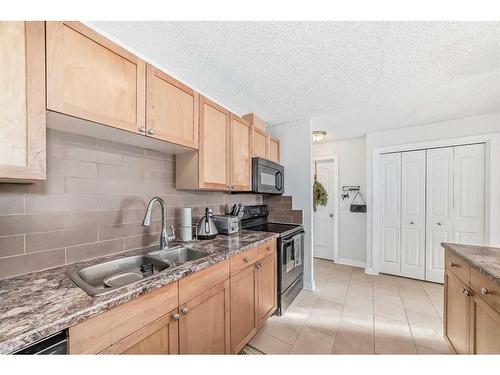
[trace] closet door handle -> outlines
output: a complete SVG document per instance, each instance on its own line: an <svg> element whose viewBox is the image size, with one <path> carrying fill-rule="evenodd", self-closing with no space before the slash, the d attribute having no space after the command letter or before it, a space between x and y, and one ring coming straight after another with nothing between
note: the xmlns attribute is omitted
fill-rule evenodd
<svg viewBox="0 0 500 375"><path fill-rule="evenodd" d="M413 225L414 223L414 221L410 221L410 224Z"/></svg>
<svg viewBox="0 0 500 375"><path fill-rule="evenodd" d="M435 223L439 226L441 226L443 224L440 222Z"/></svg>

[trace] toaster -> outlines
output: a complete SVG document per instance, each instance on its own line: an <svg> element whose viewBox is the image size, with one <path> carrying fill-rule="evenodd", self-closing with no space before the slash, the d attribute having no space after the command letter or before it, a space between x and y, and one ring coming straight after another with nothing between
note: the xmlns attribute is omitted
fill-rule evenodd
<svg viewBox="0 0 500 375"><path fill-rule="evenodd" d="M231 234L239 232L240 228L239 218L237 216L227 215L214 215L213 218L214 222L219 233L224 234Z"/></svg>

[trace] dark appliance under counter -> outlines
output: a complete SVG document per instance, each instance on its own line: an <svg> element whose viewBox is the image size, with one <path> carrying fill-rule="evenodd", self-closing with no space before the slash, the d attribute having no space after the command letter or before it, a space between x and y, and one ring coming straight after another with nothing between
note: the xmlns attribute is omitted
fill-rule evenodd
<svg viewBox="0 0 500 375"><path fill-rule="evenodd" d="M278 276L278 305L276 315L282 315L303 288L303 280L304 232L303 225L283 223L268 222L268 210L266 205L245 206L243 216L241 219L241 228L254 231L261 231L275 233L279 235L277 244L278 254L278 268L277 272Z"/></svg>

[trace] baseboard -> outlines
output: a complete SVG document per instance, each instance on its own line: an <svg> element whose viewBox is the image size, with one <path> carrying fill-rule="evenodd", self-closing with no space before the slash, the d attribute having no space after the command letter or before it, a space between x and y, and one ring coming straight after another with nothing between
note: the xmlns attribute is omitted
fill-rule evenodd
<svg viewBox="0 0 500 375"><path fill-rule="evenodd" d="M304 281L304 284L303 289L310 291L314 291L315 289L315 284L314 279L312 282Z"/></svg>
<svg viewBox="0 0 500 375"><path fill-rule="evenodd" d="M335 258L334 263L344 265L357 267L364 268L366 267L366 262L359 261L347 259L336 259Z"/></svg>
<svg viewBox="0 0 500 375"><path fill-rule="evenodd" d="M372 268L365 268L365 272L366 274L375 275L379 275L379 272L376 271Z"/></svg>

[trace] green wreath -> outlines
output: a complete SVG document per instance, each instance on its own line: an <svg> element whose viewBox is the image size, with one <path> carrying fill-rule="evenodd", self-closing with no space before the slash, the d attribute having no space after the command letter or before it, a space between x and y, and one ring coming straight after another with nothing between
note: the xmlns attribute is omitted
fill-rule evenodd
<svg viewBox="0 0 500 375"><path fill-rule="evenodd" d="M322 184L319 181L315 180L313 186L313 208L315 212L316 210L318 205L324 207L327 205L328 199L328 194L326 190Z"/></svg>

